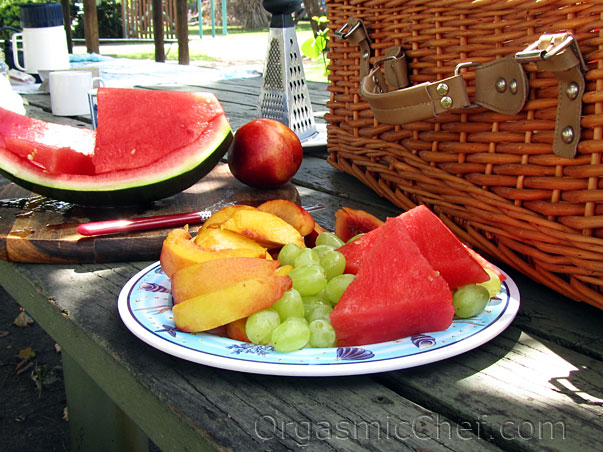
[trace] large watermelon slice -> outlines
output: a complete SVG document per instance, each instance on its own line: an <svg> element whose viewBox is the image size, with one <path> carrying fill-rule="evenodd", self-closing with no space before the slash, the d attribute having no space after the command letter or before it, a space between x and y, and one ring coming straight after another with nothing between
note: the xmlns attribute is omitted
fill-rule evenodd
<svg viewBox="0 0 603 452"><path fill-rule="evenodd" d="M173 195L193 185L216 165L227 150L232 138L232 131L220 103L212 94L111 88L100 88L98 94L99 127L96 133L86 129L47 123L0 109L0 172L18 184L35 192L55 199L89 205L114 205L143 203Z"/></svg>
<svg viewBox="0 0 603 452"><path fill-rule="evenodd" d="M479 260L475 258L474 252L462 244L444 223L425 206L418 206L396 217L395 221L401 222L406 228L411 238L415 242L426 259L444 278L452 289L468 284L472 284L487 281L489 277L482 267L486 259ZM380 227L337 249L346 257L346 273L356 274L362 265L363 260L381 232Z"/></svg>
<svg viewBox="0 0 603 452"><path fill-rule="evenodd" d="M488 281L489 276L458 239L444 223L424 205L409 210L397 217L403 223L412 239L417 245L421 252L430 263L442 276L448 283L451 289L455 289L464 285Z"/></svg>
<svg viewBox="0 0 603 452"><path fill-rule="evenodd" d="M374 244L380 233L380 227L379 227L369 232L365 233L360 237L338 248L337 251L341 252L346 257L346 266L344 272L351 274L357 274L360 268L362 261Z"/></svg>
<svg viewBox="0 0 603 452"><path fill-rule="evenodd" d="M444 330L450 326L454 315L451 292L447 283L425 258L401 222L395 219L389 219L380 228L381 232L366 256L356 277L344 293L330 316L332 325L336 332L339 346L363 345L393 340L421 333Z"/></svg>

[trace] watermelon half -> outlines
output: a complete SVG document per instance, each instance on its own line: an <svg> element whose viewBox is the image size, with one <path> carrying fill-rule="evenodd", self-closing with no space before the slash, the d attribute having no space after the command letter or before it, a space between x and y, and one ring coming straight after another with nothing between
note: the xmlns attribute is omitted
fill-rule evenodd
<svg viewBox="0 0 603 452"><path fill-rule="evenodd" d="M13 113L0 108L0 172L16 183L34 192L59 200L88 205L123 205L149 202L176 194L191 186L212 170L226 152L232 139L232 131L222 107L213 94L113 88L98 88L98 128L96 132L86 129L49 123Z"/></svg>

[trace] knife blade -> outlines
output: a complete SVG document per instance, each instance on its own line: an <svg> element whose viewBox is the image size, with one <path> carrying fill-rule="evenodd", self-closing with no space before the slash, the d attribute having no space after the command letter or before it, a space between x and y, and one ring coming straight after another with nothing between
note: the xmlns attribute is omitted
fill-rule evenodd
<svg viewBox="0 0 603 452"><path fill-rule="evenodd" d="M85 223L78 225L77 230L78 233L85 236L93 236L136 231L183 226L187 224L197 224L205 221L214 213L209 210L173 214L126 219L110 220ZM303 208L309 212L321 210L326 206L318 205Z"/></svg>

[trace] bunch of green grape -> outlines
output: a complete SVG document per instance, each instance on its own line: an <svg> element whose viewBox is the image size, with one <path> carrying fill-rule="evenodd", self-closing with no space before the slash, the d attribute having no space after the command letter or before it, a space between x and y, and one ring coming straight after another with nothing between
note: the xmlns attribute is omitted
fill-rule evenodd
<svg viewBox="0 0 603 452"><path fill-rule="evenodd" d="M294 268L288 273L292 281L292 287L272 306L249 316L246 323L246 333L250 341L257 344L271 344L278 352L291 352L307 347L321 348L334 346L336 342L336 334L330 322L329 315L345 290L355 277L351 274L345 274L346 261L343 254L335 250L345 243L331 232L325 232L316 237L316 247L300 249L296 244L288 244L283 247L277 257L282 266L290 265Z"/></svg>

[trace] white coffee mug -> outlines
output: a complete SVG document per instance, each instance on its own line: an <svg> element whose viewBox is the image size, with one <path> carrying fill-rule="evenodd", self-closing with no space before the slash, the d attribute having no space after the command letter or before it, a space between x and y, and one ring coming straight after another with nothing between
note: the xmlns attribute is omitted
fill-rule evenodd
<svg viewBox="0 0 603 452"><path fill-rule="evenodd" d="M98 77L92 78L92 85L93 89L90 89L88 92L89 112L91 117L92 128L96 131L98 122L97 119L97 110L98 112L97 104L98 106L97 97L98 87L105 87L104 86L104 80ZM97 86L95 89L94 87L96 81Z"/></svg>
<svg viewBox="0 0 603 452"><path fill-rule="evenodd" d="M92 74L88 71L73 70L71 71L58 71L49 73L49 83L52 114L58 116L71 116L86 115L90 113L88 98L88 92L92 86Z"/></svg>

